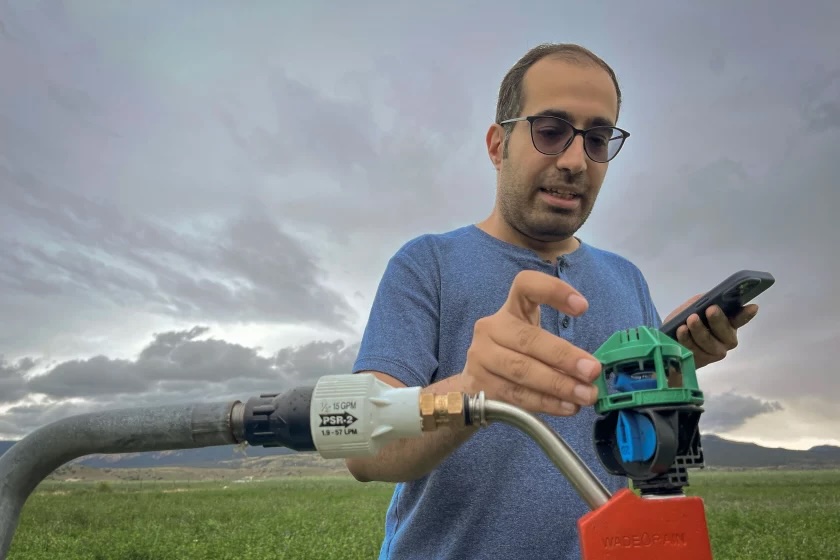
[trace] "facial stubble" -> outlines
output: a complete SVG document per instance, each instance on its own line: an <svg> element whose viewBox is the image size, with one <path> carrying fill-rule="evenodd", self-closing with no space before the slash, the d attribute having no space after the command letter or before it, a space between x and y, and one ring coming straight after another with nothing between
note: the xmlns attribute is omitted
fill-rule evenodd
<svg viewBox="0 0 840 560"><path fill-rule="evenodd" d="M572 237L585 223L591 214L594 201L589 198L592 194L589 188L581 188L587 195L581 198L581 210L569 210L550 207L537 199L537 189L532 185L524 184L518 180L517 170L507 158L500 174L497 194L500 213L506 223L523 236L543 242L561 241Z"/></svg>

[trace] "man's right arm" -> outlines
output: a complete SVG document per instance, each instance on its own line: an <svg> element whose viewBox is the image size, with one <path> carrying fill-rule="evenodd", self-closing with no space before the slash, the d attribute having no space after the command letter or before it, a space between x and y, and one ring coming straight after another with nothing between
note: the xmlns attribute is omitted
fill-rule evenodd
<svg viewBox="0 0 840 560"><path fill-rule="evenodd" d="M576 414L582 406L592 406L599 395L594 383L601 371L601 363L587 352L540 327L540 305L549 305L563 313L579 316L587 311L588 303L583 296L557 277L534 271L523 271L516 276L505 304L493 315L480 319L475 323L473 336L462 371L438 382L422 386L421 392L444 394L453 390L473 395L482 390L487 398L507 402L533 413L567 416ZM384 481L399 482L419 479L429 473L477 431L476 427L456 429L444 427L420 437L400 440L385 447L376 457L347 459L346 463L349 471L360 481ZM392 386L401 387L404 383L371 367L359 367L357 371L368 371ZM430 364L428 347L420 346L411 363L425 359ZM384 334L384 347L403 348L392 344ZM369 364L377 362L393 365L391 360L368 360ZM429 371L431 367L427 365L420 371Z"/></svg>
<svg viewBox="0 0 840 560"><path fill-rule="evenodd" d="M424 432L421 437L401 439L387 445L374 457L359 457L346 459L346 464L352 475L360 482L380 481L391 482L402 482L419 479L432 471L447 457L474 434L479 428L472 426L456 428L448 426L442 426L431 432ZM468 391L461 375L454 375L425 387L420 391L441 394L454 391ZM366 372L395 387L406 387L403 383L389 375L379 372Z"/></svg>

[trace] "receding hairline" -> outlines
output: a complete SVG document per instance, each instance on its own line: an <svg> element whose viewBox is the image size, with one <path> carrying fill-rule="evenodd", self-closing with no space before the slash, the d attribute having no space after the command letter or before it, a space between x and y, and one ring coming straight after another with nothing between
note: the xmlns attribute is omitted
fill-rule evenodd
<svg viewBox="0 0 840 560"><path fill-rule="evenodd" d="M575 65L584 66L600 67L607 73L614 85L617 98L616 121L618 118L622 103L622 94L615 72L609 64L594 52L584 46L572 43L543 43L532 48L518 59L514 65L507 71L500 85L496 109L496 123L501 123L503 120L520 116L523 100L525 75L536 63L548 58L568 62Z"/></svg>
<svg viewBox="0 0 840 560"><path fill-rule="evenodd" d="M562 51L549 53L545 55L528 67L522 75L522 81L520 85L520 97L521 107L527 106L527 94L525 85L529 74L539 63L548 60L556 60L569 63L580 67L600 70L610 79L610 83L614 86L615 78L608 69L604 67L602 62L594 57L594 53L590 55L585 53L574 51ZM616 119L617 121L620 110L621 101L616 85Z"/></svg>

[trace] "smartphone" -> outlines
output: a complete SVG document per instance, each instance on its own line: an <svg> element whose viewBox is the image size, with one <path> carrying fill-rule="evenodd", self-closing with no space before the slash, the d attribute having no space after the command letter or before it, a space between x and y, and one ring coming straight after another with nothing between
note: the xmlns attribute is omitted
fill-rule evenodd
<svg viewBox="0 0 840 560"><path fill-rule="evenodd" d="M696 313L707 328L710 328L705 310L714 305L719 306L727 317L732 318L748 303L775 283L775 278L768 272L742 270L732 275L701 297L686 309L666 323L661 326L659 330L676 341L676 332L679 327L684 324L691 315Z"/></svg>

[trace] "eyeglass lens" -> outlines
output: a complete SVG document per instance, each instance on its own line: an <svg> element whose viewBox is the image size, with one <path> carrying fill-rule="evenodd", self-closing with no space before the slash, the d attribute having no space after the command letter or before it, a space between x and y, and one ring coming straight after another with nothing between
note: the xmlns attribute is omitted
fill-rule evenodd
<svg viewBox="0 0 840 560"><path fill-rule="evenodd" d="M531 127L533 141L537 150L548 155L555 155L560 153L570 145L573 137L574 131L572 126L564 121L553 117L542 117L534 120ZM618 152L624 141L624 136L618 129L611 127L595 127L586 132L584 136L584 145L587 153L594 161L603 162L611 160Z"/></svg>

